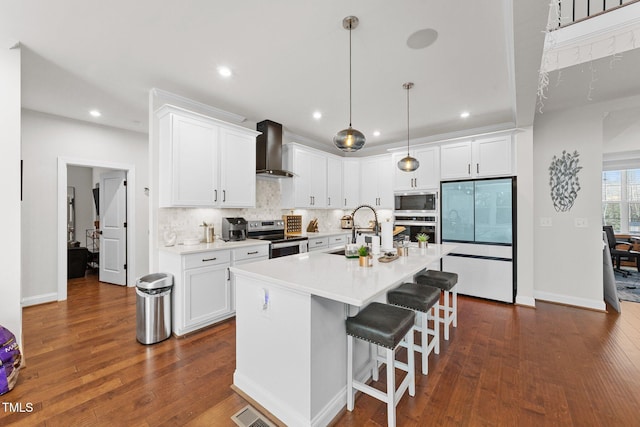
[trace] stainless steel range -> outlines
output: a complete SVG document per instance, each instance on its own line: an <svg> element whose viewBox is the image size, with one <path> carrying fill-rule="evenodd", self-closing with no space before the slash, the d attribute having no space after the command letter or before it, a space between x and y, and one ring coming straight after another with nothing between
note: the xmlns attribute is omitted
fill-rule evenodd
<svg viewBox="0 0 640 427"><path fill-rule="evenodd" d="M247 229L247 237L252 239L267 240L271 242L270 247L270 258L274 258L308 252L308 238L303 236L293 235L286 235L284 231L284 220L259 220L257 221L249 221Z"/></svg>

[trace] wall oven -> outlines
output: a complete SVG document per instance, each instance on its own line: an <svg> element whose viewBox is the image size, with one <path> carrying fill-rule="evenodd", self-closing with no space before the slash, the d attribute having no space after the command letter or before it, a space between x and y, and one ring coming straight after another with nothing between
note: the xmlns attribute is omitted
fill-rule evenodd
<svg viewBox="0 0 640 427"><path fill-rule="evenodd" d="M274 258L308 252L308 238L296 235L286 235L284 232L284 220L259 220L257 221L249 221L248 227L247 237L262 240L268 240L270 244L269 258Z"/></svg>
<svg viewBox="0 0 640 427"><path fill-rule="evenodd" d="M420 215L424 216L429 215L433 216L437 215L438 207L438 193L435 191L426 191L422 192L414 192L394 193L394 211L396 215L402 214L405 215Z"/></svg>
<svg viewBox="0 0 640 427"><path fill-rule="evenodd" d="M428 243L439 243L437 216L433 215L426 215L422 216L418 215L413 215L401 214L396 212L394 216L394 225L403 227L406 229L394 237L394 240L403 240L405 236L410 236L410 241L414 242L417 241L416 236L417 234L422 233L429 235Z"/></svg>

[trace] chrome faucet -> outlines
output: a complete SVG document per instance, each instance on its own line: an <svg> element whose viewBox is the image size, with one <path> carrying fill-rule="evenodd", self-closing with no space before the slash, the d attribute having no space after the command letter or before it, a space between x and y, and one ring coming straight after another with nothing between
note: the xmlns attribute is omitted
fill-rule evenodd
<svg viewBox="0 0 640 427"><path fill-rule="evenodd" d="M378 236L379 228L379 224L376 210L372 206L368 205L360 205L354 209L351 215L352 217L352 236L351 243L354 244L356 243L356 229L355 214L359 209L364 208L369 208L374 214L375 221L374 230L375 235Z"/></svg>

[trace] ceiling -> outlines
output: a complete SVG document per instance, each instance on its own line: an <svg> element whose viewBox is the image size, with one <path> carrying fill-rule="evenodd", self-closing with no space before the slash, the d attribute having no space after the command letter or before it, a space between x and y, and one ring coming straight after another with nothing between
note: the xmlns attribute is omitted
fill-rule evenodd
<svg viewBox="0 0 640 427"><path fill-rule="evenodd" d="M24 108L147 133L149 91L155 87L246 117L249 123L269 119L283 124L288 132L316 141L331 150L333 134L349 125L349 32L341 27L344 16L356 15L361 23L352 33L353 127L365 133L369 147L404 143L407 135L406 91L401 86L407 81L415 82L410 94L411 139L423 139L531 125L534 117L537 81L548 9L546 2L501 0L404 0L400 3L386 0L263 1L87 0L0 0L0 38L22 42L22 103ZM435 29L439 34L434 44L420 50L407 47L407 40L412 33L425 28ZM231 78L222 78L215 70L225 64L234 72ZM88 115L89 109L100 109L102 117L95 119ZM314 110L323 113L320 121L311 117ZM459 116L462 111L470 111L470 117L463 120Z"/></svg>

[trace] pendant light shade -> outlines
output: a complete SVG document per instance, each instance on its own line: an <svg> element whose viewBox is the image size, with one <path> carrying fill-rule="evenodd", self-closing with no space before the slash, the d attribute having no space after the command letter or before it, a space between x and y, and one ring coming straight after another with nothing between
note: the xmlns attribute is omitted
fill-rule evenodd
<svg viewBox="0 0 640 427"><path fill-rule="evenodd" d="M407 90L407 156L401 159L397 164L398 168L403 171L408 172L413 172L419 168L419 161L415 158L410 156L409 149L409 91L413 86L414 84L410 82L403 84L403 88Z"/></svg>
<svg viewBox="0 0 640 427"><path fill-rule="evenodd" d="M349 30L349 117L349 127L340 131L333 137L333 141L337 148L346 152L352 152L361 149L365 143L365 137L363 133L357 130L352 128L351 118L352 114L351 85L351 31L357 27L359 22L358 18L354 16L349 16L343 19L343 28Z"/></svg>

